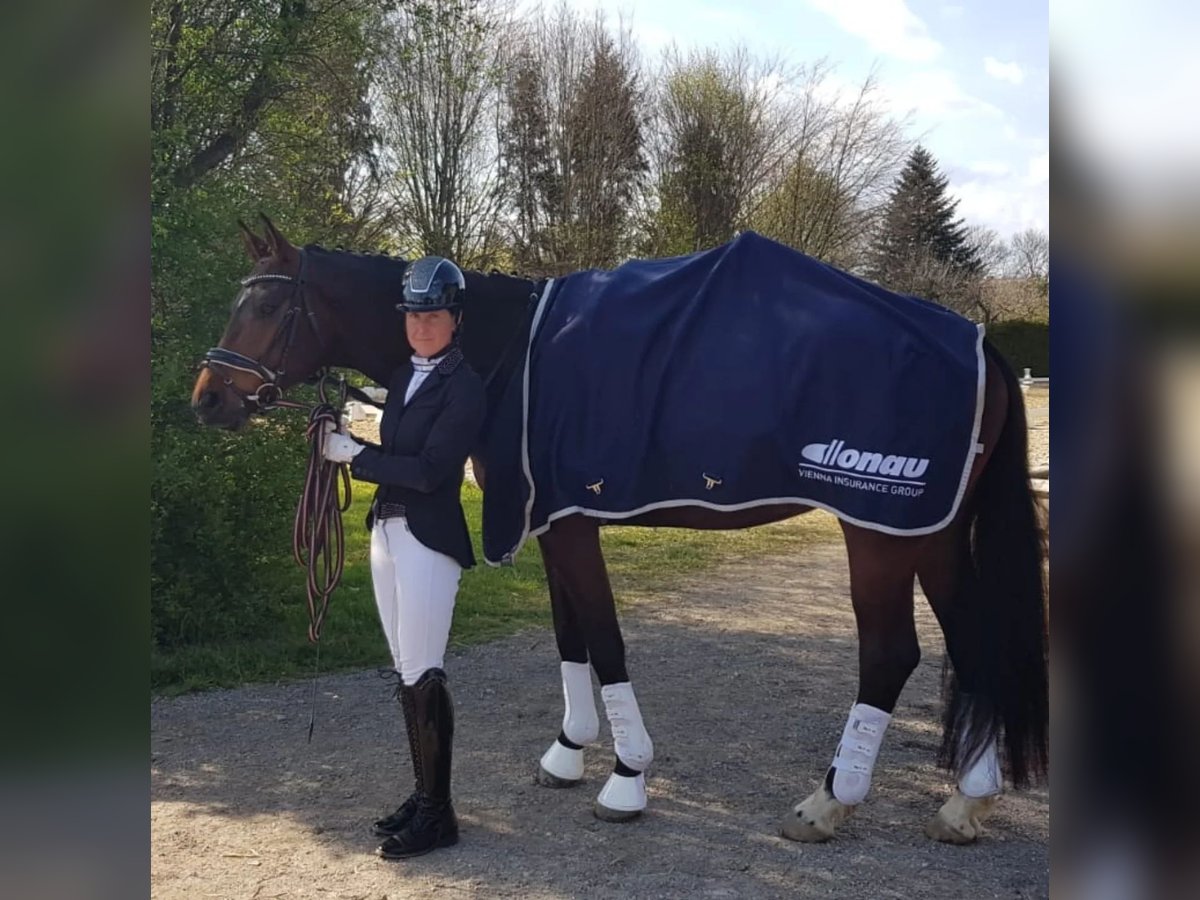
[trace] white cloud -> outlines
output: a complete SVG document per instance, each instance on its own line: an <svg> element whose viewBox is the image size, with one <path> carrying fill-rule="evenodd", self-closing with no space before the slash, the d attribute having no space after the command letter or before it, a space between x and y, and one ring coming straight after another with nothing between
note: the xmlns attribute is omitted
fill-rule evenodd
<svg viewBox="0 0 1200 900"><path fill-rule="evenodd" d="M907 61L927 62L941 54L942 46L931 37L924 22L909 9L905 0L809 0L814 7L832 17L842 29L866 41L872 49L879 53Z"/></svg>
<svg viewBox="0 0 1200 900"><path fill-rule="evenodd" d="M1010 175L1012 171L1011 165L1002 161L988 160L982 160L969 163L966 169L975 174L992 177L1004 177Z"/></svg>
<svg viewBox="0 0 1200 900"><path fill-rule="evenodd" d="M1024 81L1025 73L1016 62L1002 62L993 57L989 56L984 59L984 69L988 75L999 80L1006 81L1018 86Z"/></svg>
<svg viewBox="0 0 1200 900"><path fill-rule="evenodd" d="M1047 152L1030 158L1028 165L1027 183L1032 187L1048 184L1050 173L1050 154Z"/></svg>
<svg viewBox="0 0 1200 900"><path fill-rule="evenodd" d="M943 120L947 118L970 116L993 118L1002 118L1004 114L999 108L964 91L950 70L938 69L917 72L899 80L881 85L881 93L887 97L897 113L902 114L911 111L919 116Z"/></svg>
<svg viewBox="0 0 1200 900"><path fill-rule="evenodd" d="M1001 182L973 180L951 186L951 194L960 201L956 212L969 224L979 224L993 228L1005 238L1030 227L1048 231L1049 205L1046 187L1027 187L1013 181Z"/></svg>

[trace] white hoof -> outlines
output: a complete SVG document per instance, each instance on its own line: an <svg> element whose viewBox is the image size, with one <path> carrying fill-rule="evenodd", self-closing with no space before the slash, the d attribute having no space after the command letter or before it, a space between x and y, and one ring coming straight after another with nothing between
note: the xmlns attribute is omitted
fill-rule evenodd
<svg viewBox="0 0 1200 900"><path fill-rule="evenodd" d="M792 840L804 842L823 842L833 837L837 829L851 814L855 807L842 804L829 794L824 783L806 799L797 805L782 823L781 832L783 836Z"/></svg>
<svg viewBox="0 0 1200 900"><path fill-rule="evenodd" d="M953 794L943 805L936 815L926 826L925 833L929 838L939 841L956 844L967 844L975 842L982 833L981 822L993 811L999 795L976 798L967 797L956 789Z"/></svg>
<svg viewBox="0 0 1200 900"><path fill-rule="evenodd" d="M584 773L583 749L570 749L556 739L541 758L537 782L546 786L557 787L568 787L580 783Z"/></svg>
<svg viewBox="0 0 1200 900"><path fill-rule="evenodd" d="M623 776L613 772L594 803L594 815L603 821L616 822L624 822L638 817L647 805L647 798L644 773L639 773L635 776Z"/></svg>

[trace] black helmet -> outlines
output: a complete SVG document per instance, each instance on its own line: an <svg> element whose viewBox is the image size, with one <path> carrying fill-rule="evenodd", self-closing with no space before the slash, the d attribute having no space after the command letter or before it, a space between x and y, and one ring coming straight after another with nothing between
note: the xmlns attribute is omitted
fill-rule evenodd
<svg viewBox="0 0 1200 900"><path fill-rule="evenodd" d="M445 309L455 309L460 306L466 285L463 273L452 261L439 256L427 256L410 264L403 275L403 298L396 308L403 312L430 312Z"/></svg>

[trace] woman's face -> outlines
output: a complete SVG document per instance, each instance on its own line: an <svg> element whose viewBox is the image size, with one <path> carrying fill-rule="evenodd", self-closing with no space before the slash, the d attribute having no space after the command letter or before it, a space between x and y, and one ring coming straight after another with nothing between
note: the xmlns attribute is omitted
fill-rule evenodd
<svg viewBox="0 0 1200 900"><path fill-rule="evenodd" d="M407 312L405 316L406 330L409 343L417 354L426 358L435 357L451 343L456 323L455 313L444 309L431 312Z"/></svg>

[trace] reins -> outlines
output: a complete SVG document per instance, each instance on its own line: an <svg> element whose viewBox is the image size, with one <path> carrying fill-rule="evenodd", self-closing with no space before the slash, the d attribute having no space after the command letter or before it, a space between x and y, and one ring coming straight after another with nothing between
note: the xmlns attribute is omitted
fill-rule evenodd
<svg viewBox="0 0 1200 900"><path fill-rule="evenodd" d="M339 584L344 569L345 553L343 515L351 503L350 465L325 460L323 451L326 434L339 427L347 390L345 379L339 379L335 403L327 396L327 375L321 378L318 389L320 402L311 408L306 433L309 444L309 457L302 491L295 514L293 534L293 554L297 563L306 570L307 603L309 620L308 638L311 643L318 643L332 593Z"/></svg>

